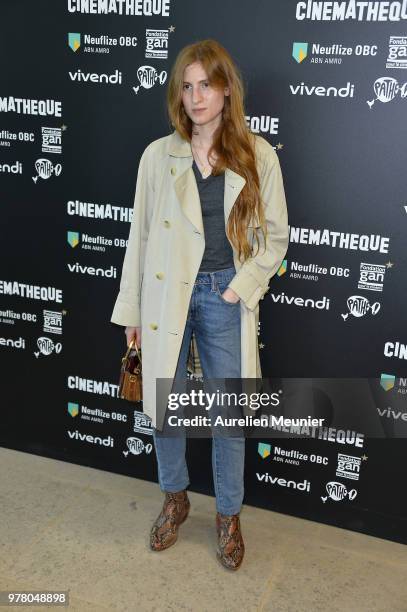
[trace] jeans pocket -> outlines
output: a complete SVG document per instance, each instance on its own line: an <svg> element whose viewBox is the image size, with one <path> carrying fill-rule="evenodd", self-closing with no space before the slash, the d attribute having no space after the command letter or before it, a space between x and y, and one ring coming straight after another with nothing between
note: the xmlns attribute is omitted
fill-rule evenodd
<svg viewBox="0 0 407 612"><path fill-rule="evenodd" d="M240 303L240 299L236 302L227 301L227 300L223 298L221 294L226 290L227 286L227 282L224 282L220 283L216 280L216 293L220 299L222 303L223 303L229 306L238 306Z"/></svg>

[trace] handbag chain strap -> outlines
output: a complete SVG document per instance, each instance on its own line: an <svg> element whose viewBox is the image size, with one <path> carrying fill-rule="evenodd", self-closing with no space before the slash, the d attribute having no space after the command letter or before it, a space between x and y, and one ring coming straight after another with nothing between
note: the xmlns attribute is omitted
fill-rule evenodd
<svg viewBox="0 0 407 612"><path fill-rule="evenodd" d="M135 348L137 355L141 363L141 346L140 349L137 347L136 338L136 336L134 336L130 343L128 347L125 355L122 359L123 362L127 360L129 354L131 349L134 348Z"/></svg>

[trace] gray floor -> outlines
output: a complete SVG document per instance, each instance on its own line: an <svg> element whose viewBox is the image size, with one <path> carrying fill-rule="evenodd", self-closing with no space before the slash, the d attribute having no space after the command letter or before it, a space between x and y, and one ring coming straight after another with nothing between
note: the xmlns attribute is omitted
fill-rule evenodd
<svg viewBox="0 0 407 612"><path fill-rule="evenodd" d="M318 611L407 612L407 547L375 538L247 506L242 507L241 521L246 550L244 563L236 573L224 569L215 558L214 498L190 492L191 513L180 529L178 542L168 550L158 553L148 549L148 532L162 505L163 496L157 484L28 454L0 448L1 470L1 522L0 590L23 589L70 590L70 610L87 611L115 610L126 611L239 611L314 612ZM20 610L40 609L23 606Z"/></svg>

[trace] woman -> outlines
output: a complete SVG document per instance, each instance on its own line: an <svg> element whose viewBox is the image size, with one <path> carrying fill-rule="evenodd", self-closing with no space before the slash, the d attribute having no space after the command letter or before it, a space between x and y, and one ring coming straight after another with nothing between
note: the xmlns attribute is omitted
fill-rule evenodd
<svg viewBox="0 0 407 612"><path fill-rule="evenodd" d="M168 381L168 391L185 380L192 349L196 346L203 378L261 378L257 336L259 301L268 289L268 283L281 264L288 246L288 226L285 196L279 160L273 148L265 139L250 132L246 124L241 76L229 53L217 42L209 39L189 45L180 51L171 72L167 93L167 107L174 132L149 144L140 158L133 215L118 296L110 321L125 326L128 345L134 336L143 353L143 410L151 419L156 452L160 487L165 495L163 507L150 532L150 547L157 551L168 548L177 540L179 526L188 516L190 505L186 489L189 484L185 455L186 444L185 435L166 437L164 423L168 397L157 392L156 381ZM245 440L243 436L213 436L212 441L212 462L216 500L217 558L228 569L237 569L243 561L244 546L240 525L240 512L244 494L243 483Z"/></svg>

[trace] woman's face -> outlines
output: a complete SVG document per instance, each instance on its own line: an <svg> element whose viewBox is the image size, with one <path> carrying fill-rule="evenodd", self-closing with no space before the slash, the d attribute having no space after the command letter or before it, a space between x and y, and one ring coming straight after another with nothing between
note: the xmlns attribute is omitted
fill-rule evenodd
<svg viewBox="0 0 407 612"><path fill-rule="evenodd" d="M182 100L186 114L188 115L194 124L202 126L212 122L219 123L224 103L224 96L229 95L230 91L228 87L221 89L215 89L209 85L207 78L207 74L200 62L194 62L186 67L184 71Z"/></svg>

